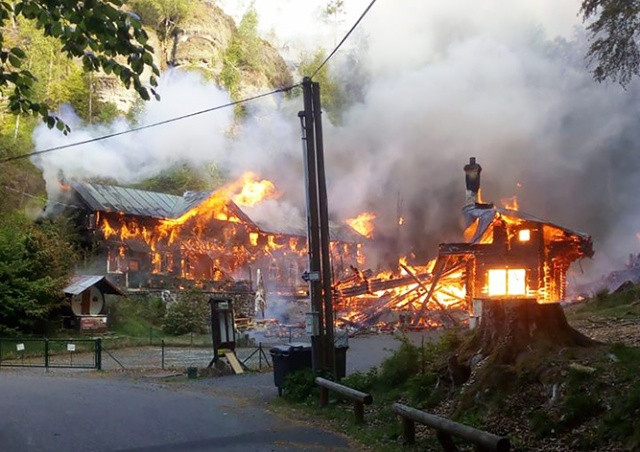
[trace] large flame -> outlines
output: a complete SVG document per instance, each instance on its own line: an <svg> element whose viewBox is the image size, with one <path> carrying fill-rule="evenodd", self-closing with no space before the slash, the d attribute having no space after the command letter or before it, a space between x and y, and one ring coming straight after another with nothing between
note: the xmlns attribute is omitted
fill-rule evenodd
<svg viewBox="0 0 640 452"><path fill-rule="evenodd" d="M373 221L376 217L375 213L369 212L364 212L354 218L346 219L345 222L352 228L357 232L365 237L369 238L373 237L374 226Z"/></svg>
<svg viewBox="0 0 640 452"><path fill-rule="evenodd" d="M275 185L270 180L257 180L257 176L251 172L247 172L242 177L244 182L240 192L232 197L233 201L240 206L253 206L266 199L274 199L280 196L276 189Z"/></svg>
<svg viewBox="0 0 640 452"><path fill-rule="evenodd" d="M218 280L233 277L247 278L253 264L261 266L275 278L287 280L291 285L302 284L298 273L307 257L306 241L296 236L263 232L238 208L238 204L245 206L256 205L262 201L280 196L272 181L262 180L253 173L248 172L215 192L179 217L174 219L153 219L115 213L105 213L96 217L105 240L132 245L137 240L146 244L149 249L151 273L178 273L182 278L193 279ZM360 249L354 244L341 243L339 247L332 242L332 254L336 261L340 259L353 262L359 262ZM122 269L128 267L122 262L116 262L116 253L112 253L112 268ZM121 247L122 252L117 253L123 260L125 247ZM142 251L138 244L138 252Z"/></svg>

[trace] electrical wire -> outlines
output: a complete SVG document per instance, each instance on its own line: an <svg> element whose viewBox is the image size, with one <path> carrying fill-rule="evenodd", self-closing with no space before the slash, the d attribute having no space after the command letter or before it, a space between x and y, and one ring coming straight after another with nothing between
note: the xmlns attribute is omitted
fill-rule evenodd
<svg viewBox="0 0 640 452"><path fill-rule="evenodd" d="M300 85L301 84L297 84L281 88L265 93L220 105L181 116L172 118L154 123L132 128L119 132L113 133L90 139L49 148L29 153L21 154L0 159L0 163L5 163L11 161L30 157L64 149L100 141L118 136L143 130L163 125L185 119L225 108L245 103L275 94L281 92L286 92Z"/></svg>
<svg viewBox="0 0 640 452"><path fill-rule="evenodd" d="M313 79L318 73L326 64L340 48L342 45L363 19L377 0L372 0L370 3L358 19L334 49L316 69L309 78Z"/></svg>
<svg viewBox="0 0 640 452"><path fill-rule="evenodd" d="M181 116L121 131L86 140L53 147L37 151L8 157L0 158L0 163L4 163L12 161L31 157L95 142L159 126L178 121L225 108L245 103L282 92L286 92L301 85L301 82L293 85L239 100L220 105ZM354 24L334 49L315 70L310 77L312 80L336 53L363 19L377 0L372 0Z"/></svg>

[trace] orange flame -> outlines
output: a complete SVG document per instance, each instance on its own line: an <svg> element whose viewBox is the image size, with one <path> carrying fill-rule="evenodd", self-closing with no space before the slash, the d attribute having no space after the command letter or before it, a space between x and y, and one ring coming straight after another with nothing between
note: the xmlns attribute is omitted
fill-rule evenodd
<svg viewBox="0 0 640 452"><path fill-rule="evenodd" d="M376 217L375 213L369 212L365 212L354 218L346 219L345 222L358 233L368 238L372 238L374 229L373 221Z"/></svg>
<svg viewBox="0 0 640 452"><path fill-rule="evenodd" d="M253 206L266 199L274 199L280 196L272 182L268 180L262 180L258 181L256 175L250 172L247 172L242 177L244 183L239 194L232 197L233 201L240 206Z"/></svg>
<svg viewBox="0 0 640 452"><path fill-rule="evenodd" d="M501 203L505 209L513 210L518 211L519 209L519 203L517 198L518 197L514 195L513 197L501 199Z"/></svg>

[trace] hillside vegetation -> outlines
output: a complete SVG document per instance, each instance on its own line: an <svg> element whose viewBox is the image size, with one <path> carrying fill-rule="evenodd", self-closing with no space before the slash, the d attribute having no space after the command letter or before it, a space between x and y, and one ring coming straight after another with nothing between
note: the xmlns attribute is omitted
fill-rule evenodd
<svg viewBox="0 0 640 452"><path fill-rule="evenodd" d="M318 395L310 380L311 375L297 375L289 381L285 392L290 397L288 406L329 418L333 425L365 443L374 445L374 450L397 450L402 443L399 424L389 406L396 401L510 438L514 450L566 451L621 450L637 450L640 446L640 349L634 345L640 336L640 286L630 286L623 292L612 294L603 293L568 309L568 318L571 324L603 342L593 347L566 347L546 350L534 349L521 354L513 364L484 366L480 363L472 363L471 376L465 383L456 384L450 357L469 347L473 333L465 330L447 332L440 341L417 346L400 336L402 343L398 351L378 368L366 373L355 373L342 380L344 384L373 394L374 404L366 413L367 424L364 428L354 425L350 405L335 400L328 410L317 411ZM433 431L417 426L417 445L406 450L441 450ZM635 322L635 335L616 336L617 325ZM591 328L582 328L587 318Z"/></svg>

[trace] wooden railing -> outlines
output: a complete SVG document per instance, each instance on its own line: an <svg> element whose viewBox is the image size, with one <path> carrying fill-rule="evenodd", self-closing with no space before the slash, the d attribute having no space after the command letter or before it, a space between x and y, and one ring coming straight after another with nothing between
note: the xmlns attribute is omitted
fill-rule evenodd
<svg viewBox="0 0 640 452"><path fill-rule="evenodd" d="M499 436L422 411L399 403L392 404L392 411L399 415L402 421L402 431L406 444L415 444L415 422L421 423L430 427L436 429L438 439L445 451L458 451L453 441L453 436L461 438L477 446L478 450L487 451L505 452L510 450L510 442L508 438Z"/></svg>
<svg viewBox="0 0 640 452"><path fill-rule="evenodd" d="M328 404L329 396L329 390L333 391L353 401L354 407L355 422L360 424L364 423L364 404L369 405L374 401L370 394L361 392L335 382L320 377L316 377L315 382L320 388L320 405L323 407Z"/></svg>

